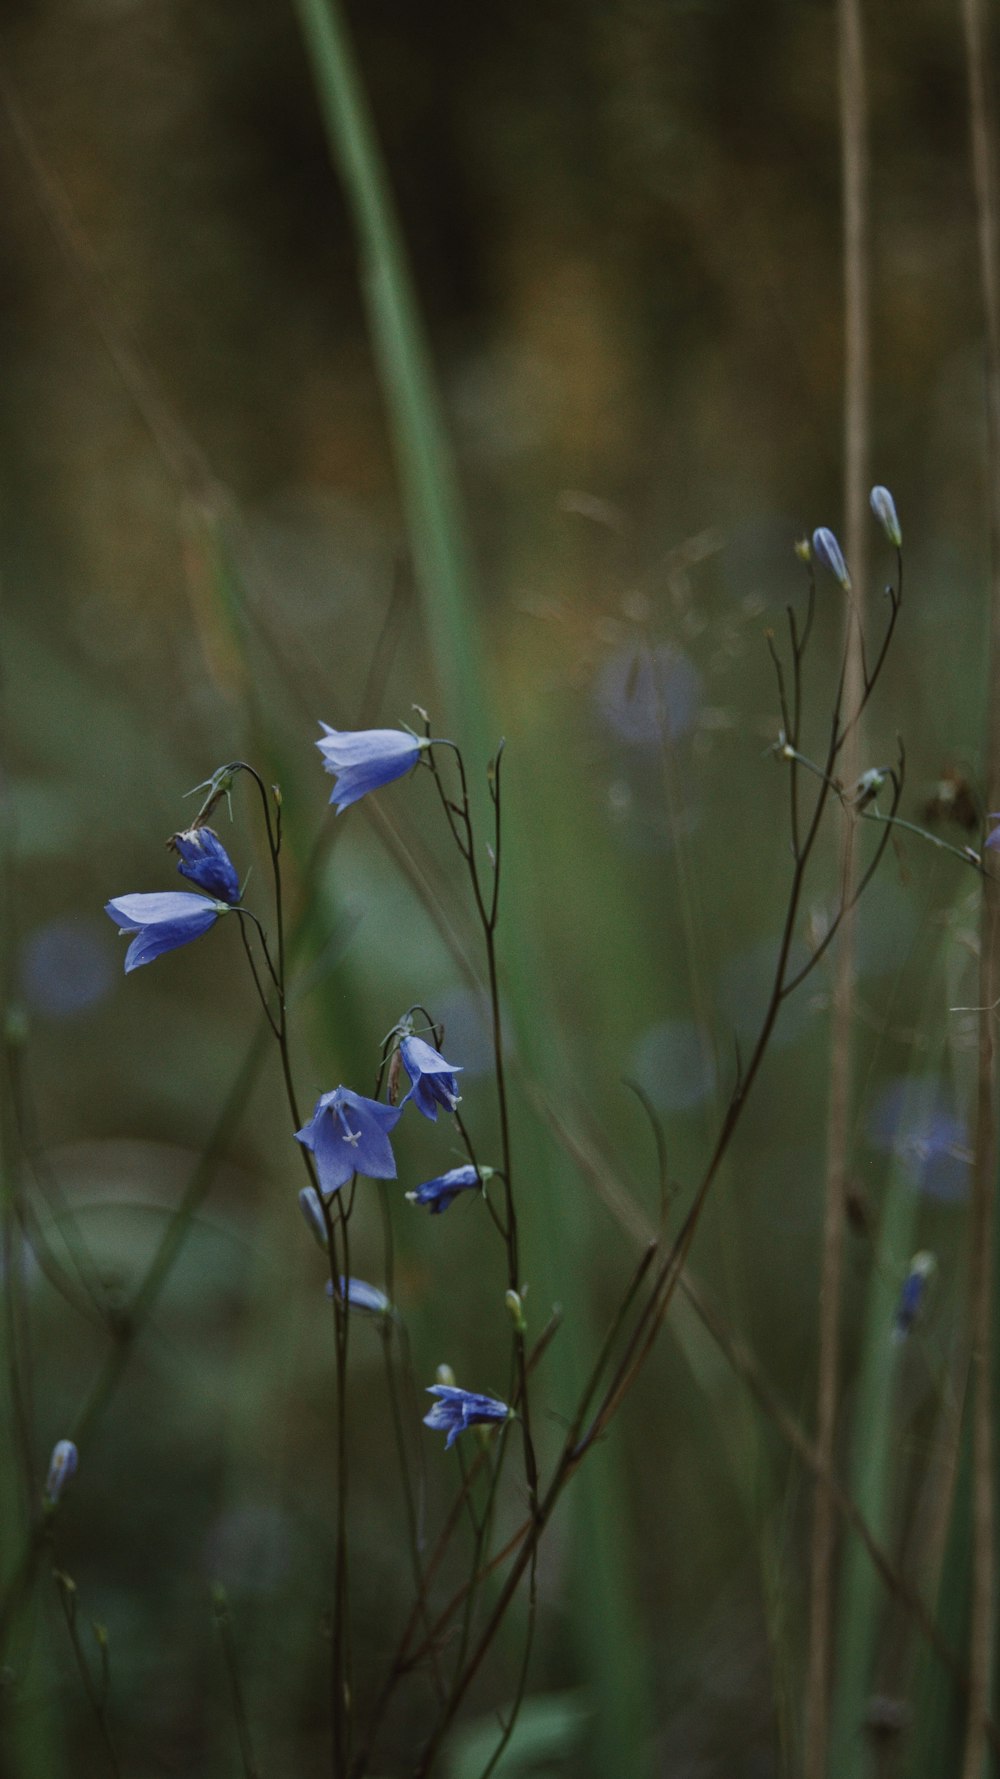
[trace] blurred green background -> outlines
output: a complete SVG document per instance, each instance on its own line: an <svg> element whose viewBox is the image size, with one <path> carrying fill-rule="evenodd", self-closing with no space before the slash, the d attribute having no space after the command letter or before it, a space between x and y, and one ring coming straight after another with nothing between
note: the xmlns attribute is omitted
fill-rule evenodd
<svg viewBox="0 0 1000 1779"><path fill-rule="evenodd" d="M805 592L794 539L842 517L842 271L835 35L831 6L785 0L353 6L351 24L401 222L469 521L481 660L448 677L440 607L404 565L412 547L349 206L330 156L296 14L271 0L9 0L0 29L0 180L8 249L0 318L4 399L2 633L7 993L13 1067L3 1134L9 1201L29 1201L59 1262L128 1304L214 1131L259 1022L236 934L226 926L125 982L106 899L175 885L165 839L194 814L183 794L227 760L245 756L283 788L292 921L311 897L293 1042L302 1105L341 1081L367 1092L384 1032L417 999L443 1021L483 1157L496 1140L474 928L465 885L424 774L335 819L313 742L319 717L339 727L409 721L414 702L467 748L474 772L503 733L510 870L501 925L531 1329L560 1301L567 1322L539 1376L536 1416L548 1456L658 1207L653 1137L625 1078L639 1081L663 1120L679 1206L694 1184L763 1004L787 890L786 784L767 752L780 720L764 635ZM322 1263L297 1214L300 1174L275 1058L265 1052L143 1333L118 1373L112 1343L52 1288L8 1214L5 1352L20 1351L40 1487L49 1450L101 1391L53 1552L110 1638L110 1716L127 1774L235 1773L242 1769L211 1585L224 1584L260 1773L329 1771L323 1614L329 1603L333 1381ZM527 1724L502 1771L765 1779L799 1763L811 1479L717 1343L678 1298L654 1360L547 1538ZM932 0L914 9L869 9L874 477L893 488L906 538L908 594L887 682L868 723L868 765L908 749L907 819L939 818L943 772L978 780L986 694L982 350L961 37L954 7ZM932 1599L948 1520L962 1302L974 1022L975 877L912 839L890 850L860 922L841 1463L850 1475L856 1403L873 1366L884 1387L863 1438L884 1485L884 1543ZM791 1416L812 1430L831 974L824 964L788 1010L696 1244L691 1269ZM444 1360L469 1387L504 1392L504 1261L473 1201L432 1222L403 1202L401 1190L455 1163L449 1132L401 1125L393 1216L418 1385ZM366 1697L408 1610L405 1534L375 1332L361 1327L351 1351L356 1660ZM105 1769L46 1559L4 1691L3 1771L28 1778ZM857 1771L919 1774L921 1741L909 1732L920 1643L906 1614L877 1590L863 1617L878 1645L851 1706ZM477 1684L445 1762L454 1779L481 1773L519 1657L515 1634ZM807 696L818 749L840 648L841 595L822 584ZM913 1342L890 1354L891 1307L915 1248L938 1254L934 1293ZM221 834L263 913L268 883L256 809L241 789ZM420 1677L398 1695L381 1752L385 1773L405 1773L428 1723ZM3 1566L12 1573L25 1522L6 1406ZM431 1525L449 1497L454 1468L413 1415ZM809 887L802 954L836 904L832 838ZM377 1280L381 1250L375 1193L357 1212L357 1272ZM880 538L872 546L872 606L893 565ZM870 1700L898 1727L875 1737Z"/></svg>

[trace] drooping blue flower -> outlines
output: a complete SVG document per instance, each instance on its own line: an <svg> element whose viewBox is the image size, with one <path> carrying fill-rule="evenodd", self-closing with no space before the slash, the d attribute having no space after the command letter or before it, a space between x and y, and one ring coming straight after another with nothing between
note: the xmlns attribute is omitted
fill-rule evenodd
<svg viewBox="0 0 1000 1779"><path fill-rule="evenodd" d="M117 924L120 932L137 934L126 953L124 966L127 973L169 951L192 941L210 928L219 916L231 911L228 903L203 897L189 892L158 892L128 895L113 899L105 905L105 911Z"/></svg>
<svg viewBox="0 0 1000 1779"><path fill-rule="evenodd" d="M199 826L174 834L168 844L179 856L178 871L209 894L231 905L238 903L240 896L239 880L234 866L220 840L211 827Z"/></svg>
<svg viewBox="0 0 1000 1779"><path fill-rule="evenodd" d="M446 1061L441 1054L421 1038L408 1035L401 1038L400 1053L412 1085L402 1104L412 1100L421 1113L431 1121L436 1121L438 1104L453 1112L460 1102L456 1079L461 1068Z"/></svg>
<svg viewBox="0 0 1000 1779"><path fill-rule="evenodd" d="M446 1450L450 1448L461 1433L471 1425L506 1420L513 1414L506 1404L492 1396L474 1393L457 1387L438 1384L428 1387L428 1393L437 1398L433 1407L423 1419L424 1424L432 1429L447 1432Z"/></svg>
<svg viewBox="0 0 1000 1779"><path fill-rule="evenodd" d="M392 1306L386 1294L377 1288L363 1281L352 1277L346 1280L348 1305L363 1312L380 1316L392 1314ZM338 1297L343 1299L345 1284L344 1275L339 1275L338 1288ZM327 1296L332 1299L334 1292L332 1279L327 1282L326 1289Z"/></svg>
<svg viewBox="0 0 1000 1779"><path fill-rule="evenodd" d="M429 1206L431 1214L440 1214L447 1210L459 1193L465 1190L484 1186L486 1181L493 1176L494 1170L485 1166L478 1169L469 1163L451 1170L443 1175L428 1181L406 1194L407 1199L416 1204Z"/></svg>
<svg viewBox="0 0 1000 1779"><path fill-rule="evenodd" d="M845 592L850 591L851 581L838 540L832 531L826 527L819 527L813 532L812 547L814 556L837 580Z"/></svg>
<svg viewBox="0 0 1000 1779"><path fill-rule="evenodd" d="M311 1121L295 1136L314 1155L321 1189L325 1197L334 1194L356 1173L370 1178L396 1178L396 1165L388 1136L401 1115L402 1107L391 1107L357 1094L342 1086L318 1099Z"/></svg>
<svg viewBox="0 0 1000 1779"><path fill-rule="evenodd" d="M75 1444L71 1440L64 1439L57 1442L52 1451L44 1492L46 1500L53 1505L58 1501L64 1488L76 1473L78 1466L78 1453Z"/></svg>
<svg viewBox="0 0 1000 1779"><path fill-rule="evenodd" d="M402 776L414 766L422 753L431 743L406 731L391 729L377 729L358 731L338 731L321 722L325 734L316 744L323 755L325 769L336 777L337 782L330 798L339 813L368 793Z"/></svg>
<svg viewBox="0 0 1000 1779"><path fill-rule="evenodd" d="M875 485L870 492L870 503L873 514L882 527L888 539L897 549L901 549L902 541L901 530L892 494L887 488L881 485Z"/></svg>

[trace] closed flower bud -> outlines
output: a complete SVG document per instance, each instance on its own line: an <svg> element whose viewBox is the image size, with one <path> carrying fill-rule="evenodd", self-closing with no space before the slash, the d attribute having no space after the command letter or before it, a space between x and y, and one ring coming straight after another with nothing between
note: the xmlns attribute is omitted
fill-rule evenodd
<svg viewBox="0 0 1000 1779"><path fill-rule="evenodd" d="M851 581L840 546L834 533L828 527L819 527L814 532L812 538L812 550L815 557L835 578L845 592L850 591Z"/></svg>
<svg viewBox="0 0 1000 1779"><path fill-rule="evenodd" d="M796 555L801 562L808 565L812 560L812 548L808 538L797 540L793 547Z"/></svg>
<svg viewBox="0 0 1000 1779"><path fill-rule="evenodd" d="M505 1304L516 1332L523 1335L526 1329L522 1298L518 1292L512 1289L508 1289L505 1295Z"/></svg>
<svg viewBox="0 0 1000 1779"><path fill-rule="evenodd" d="M364 1281L339 1275L339 1287L336 1293L337 1300L342 1303L346 1300L348 1306L375 1316L388 1316L393 1314L391 1302L384 1292ZM327 1296L332 1299L335 1295L333 1281L329 1280L326 1287Z"/></svg>
<svg viewBox="0 0 1000 1779"><path fill-rule="evenodd" d="M437 1385L451 1388L455 1388L455 1375L451 1367L447 1363L437 1365L435 1376Z"/></svg>
<svg viewBox="0 0 1000 1779"><path fill-rule="evenodd" d="M878 485L872 488L870 495L870 504L874 515L884 531L888 539L897 549L901 549L902 541L901 530L893 498L889 490L885 486Z"/></svg>
<svg viewBox="0 0 1000 1779"><path fill-rule="evenodd" d="M889 775L889 768L870 768L861 775L857 782L853 795L854 804L860 810L865 808L877 798Z"/></svg>
<svg viewBox="0 0 1000 1779"><path fill-rule="evenodd" d="M74 1476L78 1467L78 1455L75 1443L64 1439L58 1442L53 1449L44 1491L47 1502L53 1505L58 1501L66 1485Z"/></svg>
<svg viewBox="0 0 1000 1779"><path fill-rule="evenodd" d="M319 1196L313 1185L301 1189L298 1196L300 1208L304 1219L319 1246L326 1252L329 1246L327 1226L324 1218Z"/></svg>
<svg viewBox="0 0 1000 1779"><path fill-rule="evenodd" d="M239 880L234 866L220 840L211 828L203 825L173 834L167 845L179 856L178 872L212 896L231 905L237 904L240 896Z"/></svg>

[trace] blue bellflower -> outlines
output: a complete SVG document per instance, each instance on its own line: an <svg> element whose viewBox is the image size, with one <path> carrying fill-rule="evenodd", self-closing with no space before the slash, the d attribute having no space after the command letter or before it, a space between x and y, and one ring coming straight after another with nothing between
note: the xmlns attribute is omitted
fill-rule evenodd
<svg viewBox="0 0 1000 1779"><path fill-rule="evenodd" d="M446 1450L450 1448L462 1432L471 1425L507 1420L512 1412L506 1404L492 1396L474 1393L457 1387L438 1384L428 1387L428 1393L437 1398L433 1407L423 1419L424 1424L432 1429L447 1432Z"/></svg>
<svg viewBox="0 0 1000 1779"><path fill-rule="evenodd" d="M45 1487L45 1499L53 1505L58 1501L64 1488L76 1473L78 1466L78 1453L75 1444L71 1440L64 1439L57 1442L52 1451Z"/></svg>
<svg viewBox="0 0 1000 1779"><path fill-rule="evenodd" d="M174 834L168 844L179 856L178 871L209 894L231 905L238 903L240 898L240 886L236 870L220 840L210 827L200 826Z"/></svg>
<svg viewBox="0 0 1000 1779"><path fill-rule="evenodd" d="M447 1210L456 1197L464 1190L481 1187L493 1176L494 1170L488 1167L477 1168L470 1164L465 1164L422 1184L416 1189L406 1194L407 1199L416 1204L428 1206L432 1214L440 1214Z"/></svg>
<svg viewBox="0 0 1000 1779"><path fill-rule="evenodd" d="M405 731L392 729L376 729L360 731L338 731L321 722L325 734L316 744L323 755L325 770L334 775L337 781L330 798L339 813L368 793L400 777L410 770L431 743Z"/></svg>
<svg viewBox="0 0 1000 1779"><path fill-rule="evenodd" d="M120 932L137 934L126 952L124 966L127 973L169 951L190 942L208 930L220 915L230 912L229 903L210 899L189 892L159 892L127 895L113 899L105 905L105 911L117 924Z"/></svg>
<svg viewBox="0 0 1000 1779"><path fill-rule="evenodd" d="M832 530L826 527L819 527L814 531L812 539L812 548L815 558L833 575L846 593L851 590L851 581L838 540Z"/></svg>
<svg viewBox="0 0 1000 1779"><path fill-rule="evenodd" d="M404 1036L400 1044L400 1054L412 1085L402 1104L412 1100L420 1112L431 1121L436 1121L438 1104L453 1112L461 1101L457 1089L456 1074L462 1070L446 1061L433 1047L418 1037Z"/></svg>
<svg viewBox="0 0 1000 1779"><path fill-rule="evenodd" d="M396 1177L396 1165L388 1136L401 1115L402 1107L391 1107L359 1095L342 1086L318 1099L311 1122L296 1134L298 1140L314 1155L321 1191L328 1197L337 1192L356 1173L373 1178L391 1179Z"/></svg>
<svg viewBox="0 0 1000 1779"><path fill-rule="evenodd" d="M361 1280L353 1278L346 1279L346 1292L348 1305L363 1312L374 1315L391 1315L392 1306L386 1294L377 1288ZM344 1295L345 1283L344 1275L339 1275L337 1296L342 1300ZM333 1279L327 1281L326 1290L327 1296L332 1299L334 1294Z"/></svg>

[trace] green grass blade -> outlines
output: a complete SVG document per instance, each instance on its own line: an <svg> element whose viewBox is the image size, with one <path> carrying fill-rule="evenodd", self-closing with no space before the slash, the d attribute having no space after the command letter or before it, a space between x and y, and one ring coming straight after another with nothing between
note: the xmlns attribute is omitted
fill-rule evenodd
<svg viewBox="0 0 1000 1779"><path fill-rule="evenodd" d="M492 751L497 739L489 723L489 700L484 701L484 657L475 612L475 571L455 464L397 215L362 79L342 10L335 0L296 0L332 153L352 215L361 257L363 286L378 374L383 392L431 648L446 716L473 757Z"/></svg>

